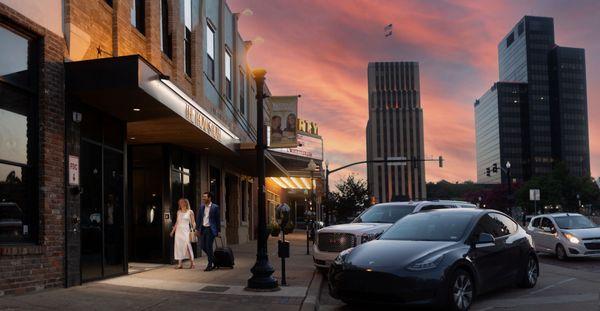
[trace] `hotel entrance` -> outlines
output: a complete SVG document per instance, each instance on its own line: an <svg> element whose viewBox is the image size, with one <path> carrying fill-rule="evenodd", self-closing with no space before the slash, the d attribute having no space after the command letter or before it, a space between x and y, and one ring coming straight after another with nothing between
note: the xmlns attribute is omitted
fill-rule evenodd
<svg viewBox="0 0 600 311"><path fill-rule="evenodd" d="M83 282L126 273L126 266L124 258L124 182L124 143L125 127L123 123L117 120L90 108L82 108L84 117L81 123L81 193L80 198L81 262L81 278Z"/></svg>

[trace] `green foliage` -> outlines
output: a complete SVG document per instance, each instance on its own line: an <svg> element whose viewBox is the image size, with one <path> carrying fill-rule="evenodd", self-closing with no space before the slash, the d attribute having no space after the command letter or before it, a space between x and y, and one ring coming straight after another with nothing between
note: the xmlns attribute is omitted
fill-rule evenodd
<svg viewBox="0 0 600 311"><path fill-rule="evenodd" d="M523 185L516 194L517 204L527 208L529 212L533 212L533 202L529 200L529 189L540 189L540 200L537 204L538 208L545 206L560 206L563 211L578 211L579 200L584 204L597 204L600 199L600 190L591 177L579 177L570 175L565 165L561 163L556 165L551 173L533 178ZM581 199L576 199L578 194Z"/></svg>
<svg viewBox="0 0 600 311"><path fill-rule="evenodd" d="M369 207L370 203L366 180L358 178L354 175L349 175L346 179L339 182L336 186L337 191L331 193L327 203L338 222L343 222L348 219L353 218L359 212Z"/></svg>

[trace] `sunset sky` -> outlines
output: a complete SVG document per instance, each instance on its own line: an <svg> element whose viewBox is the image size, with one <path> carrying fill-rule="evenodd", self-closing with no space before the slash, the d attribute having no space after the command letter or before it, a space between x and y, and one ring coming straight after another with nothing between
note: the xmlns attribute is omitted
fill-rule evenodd
<svg viewBox="0 0 600 311"><path fill-rule="evenodd" d="M442 155L446 159L444 168L438 168L436 163L427 164L426 171L428 182L443 179L451 181L476 180L474 119L473 104L498 78L497 44L524 15L550 16L554 18L557 45L585 48L586 52L589 121L592 174L598 177L600 169L600 87L600 1L593 0L585 1L479 1L337 0L226 0L234 13L250 8L254 14L240 16L240 31L246 40L261 38L250 50L249 59L252 66L266 68L269 88L276 95L300 94L300 117L318 122L325 144L325 154L332 168L348 163L365 159L365 126L368 118L367 65L369 61L416 61L420 63L421 87L421 103L424 110L425 130L425 154L432 156ZM393 35L385 38L384 26L393 23ZM366 168L357 167L352 171L364 176Z"/></svg>

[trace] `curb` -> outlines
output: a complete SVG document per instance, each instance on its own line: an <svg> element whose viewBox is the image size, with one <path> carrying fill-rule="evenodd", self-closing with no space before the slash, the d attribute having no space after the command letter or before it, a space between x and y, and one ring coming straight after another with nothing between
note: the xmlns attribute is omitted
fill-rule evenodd
<svg viewBox="0 0 600 311"><path fill-rule="evenodd" d="M300 307L300 311L317 311L319 308L319 298L323 281L323 276L318 270L314 270L313 277L307 290L307 293Z"/></svg>

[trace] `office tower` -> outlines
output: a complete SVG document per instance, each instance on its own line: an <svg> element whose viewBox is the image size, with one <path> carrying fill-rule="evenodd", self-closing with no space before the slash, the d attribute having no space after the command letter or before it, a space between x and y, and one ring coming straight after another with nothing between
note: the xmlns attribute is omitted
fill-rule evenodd
<svg viewBox="0 0 600 311"><path fill-rule="evenodd" d="M583 49L559 47L555 44L553 19L548 17L538 17L526 16L498 43L499 71L499 82L481 98L475 102L475 110L477 129L477 165L479 182L499 182L505 180L506 176L488 176L487 168L504 166L508 158L513 158L520 152L520 161L511 162L511 173L521 172L512 176L518 180L527 180L533 176L542 175L550 172L555 163L564 162L572 175L580 176L590 176L585 69L585 57ZM511 89L511 83L521 83L517 90L513 84L512 90L519 94L518 108L514 107L511 117L498 114L499 122L494 123L497 128L493 130L489 128L494 125L483 122L490 117L481 111L486 107L494 106L498 109L506 109L502 100L510 100L511 96L498 89ZM490 139L482 131L494 131L498 133L498 139ZM506 127L510 132L502 131L502 122L512 122L511 126ZM520 140L510 129L520 128ZM496 105L489 104L490 98L495 98ZM501 152L503 150L511 150L510 156ZM495 153L489 150L499 151Z"/></svg>
<svg viewBox="0 0 600 311"><path fill-rule="evenodd" d="M423 113L420 102L419 64L415 62L373 62L368 64L369 119L366 130L367 142L367 159L371 161L381 161L403 159L420 159L424 158L423 127ZM406 199L418 200L426 198L424 162L416 161L400 165L396 163L369 163L368 168L368 181L370 193L374 196L378 202Z"/></svg>

